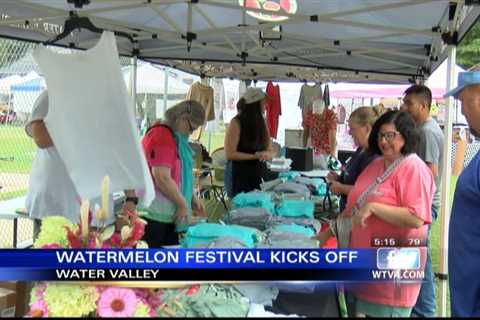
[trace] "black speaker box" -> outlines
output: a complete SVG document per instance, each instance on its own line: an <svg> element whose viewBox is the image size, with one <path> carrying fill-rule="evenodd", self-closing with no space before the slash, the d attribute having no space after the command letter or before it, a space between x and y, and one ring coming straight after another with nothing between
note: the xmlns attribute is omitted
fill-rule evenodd
<svg viewBox="0 0 480 320"><path fill-rule="evenodd" d="M313 150L314 149L310 148L287 147L285 157L291 159L292 161L291 169L295 171L309 171L313 170Z"/></svg>

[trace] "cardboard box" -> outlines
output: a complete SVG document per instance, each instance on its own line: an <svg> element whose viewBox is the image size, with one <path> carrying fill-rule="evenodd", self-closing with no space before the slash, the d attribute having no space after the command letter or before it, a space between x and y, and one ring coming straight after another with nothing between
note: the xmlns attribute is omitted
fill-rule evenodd
<svg viewBox="0 0 480 320"><path fill-rule="evenodd" d="M15 313L16 297L15 291L3 288L0 288L0 318L15 317Z"/></svg>
<svg viewBox="0 0 480 320"><path fill-rule="evenodd" d="M32 286L27 286L27 282L13 281L9 281L7 282L0 282L0 289L5 289L13 291L15 294L15 304L14 302L15 310L15 317L23 317L27 311L28 301L28 295L27 297L28 289ZM1 313L0 316L1 318Z"/></svg>

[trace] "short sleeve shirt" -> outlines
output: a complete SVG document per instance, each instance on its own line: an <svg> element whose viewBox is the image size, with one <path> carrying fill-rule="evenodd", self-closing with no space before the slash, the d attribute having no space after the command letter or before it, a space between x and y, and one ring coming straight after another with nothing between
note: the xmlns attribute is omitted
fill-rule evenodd
<svg viewBox="0 0 480 320"><path fill-rule="evenodd" d="M367 226L364 228L360 226L353 226L350 243L351 248L370 248L374 239L395 239L398 246L406 246L409 239L425 241L428 229L427 224L431 224L431 212L432 198L435 191L435 184L433 176L430 170L422 160L416 155L409 155L385 181L376 188L367 199L366 203L374 202L392 206L405 207L413 214L425 222L423 226L417 229L413 228L401 228L388 223L372 215L366 221ZM358 285L352 288L358 298L374 303L400 307L413 307L418 296L421 283L397 284L398 289L392 281ZM384 158L380 157L372 161L370 165L365 168L358 178L348 197L346 210L347 214L351 214L356 201L367 188L379 177L384 173ZM424 267L425 258L421 263Z"/></svg>
<svg viewBox="0 0 480 320"><path fill-rule="evenodd" d="M336 131L337 127L337 121L335 113L331 110L327 109L321 114L314 114L313 112L309 111L306 116L304 122L304 127L310 129L310 134L312 142L312 145L316 153L323 153L327 154L331 152L329 137L329 131Z"/></svg>
<svg viewBox="0 0 480 320"><path fill-rule="evenodd" d="M163 166L171 169L171 175L177 185L180 185L181 167L180 160L178 156L177 148L175 140L170 130L164 126L156 126L147 132L147 133L142 140L142 144L150 171L151 171L153 167Z"/></svg>

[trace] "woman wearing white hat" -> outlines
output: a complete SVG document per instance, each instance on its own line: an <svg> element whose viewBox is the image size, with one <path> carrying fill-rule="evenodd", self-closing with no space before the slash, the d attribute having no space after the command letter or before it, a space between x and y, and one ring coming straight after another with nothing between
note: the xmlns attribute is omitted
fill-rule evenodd
<svg viewBox="0 0 480 320"><path fill-rule="evenodd" d="M241 192L248 192L260 188L261 179L266 172L266 166L264 161L272 159L274 153L272 145L265 120L263 116L265 109L265 103L267 96L261 89L255 88L249 88L242 97L237 104L238 112L237 116L233 118L227 130L225 138L225 150L227 159L232 161L232 190L233 196Z"/></svg>

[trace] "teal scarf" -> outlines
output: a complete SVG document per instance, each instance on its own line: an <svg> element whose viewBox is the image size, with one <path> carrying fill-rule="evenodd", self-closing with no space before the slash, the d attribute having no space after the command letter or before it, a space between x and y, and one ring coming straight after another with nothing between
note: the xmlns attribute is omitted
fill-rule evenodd
<svg viewBox="0 0 480 320"><path fill-rule="evenodd" d="M194 181L193 172L193 151L189 144L188 140L188 136L177 132L174 133L181 163L181 192L186 202L189 216L187 221L190 221L192 212L191 204L193 196L193 185ZM186 231L188 227L188 223L186 224L177 225L177 231L180 232Z"/></svg>

